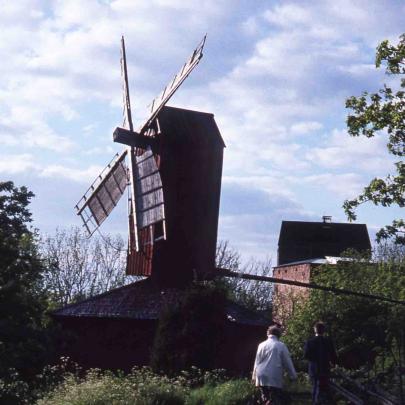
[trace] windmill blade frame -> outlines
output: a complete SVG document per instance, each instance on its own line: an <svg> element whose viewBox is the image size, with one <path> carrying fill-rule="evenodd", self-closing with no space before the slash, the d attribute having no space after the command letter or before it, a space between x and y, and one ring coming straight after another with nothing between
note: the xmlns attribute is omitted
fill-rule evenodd
<svg viewBox="0 0 405 405"><path fill-rule="evenodd" d="M102 171L75 206L77 213L81 218L89 237L93 234L104 221L112 211L124 193L128 183L128 170L124 160L127 154L127 150L125 148L121 154L117 153L106 167Z"/></svg>
<svg viewBox="0 0 405 405"><path fill-rule="evenodd" d="M188 77L192 71L197 65L203 56L203 50L206 40L206 33L203 38L195 49L192 54L187 61L182 67L179 72L175 75L173 79L156 98L152 101L150 115L140 129L138 133L142 134L150 127L163 107L169 100L184 81Z"/></svg>

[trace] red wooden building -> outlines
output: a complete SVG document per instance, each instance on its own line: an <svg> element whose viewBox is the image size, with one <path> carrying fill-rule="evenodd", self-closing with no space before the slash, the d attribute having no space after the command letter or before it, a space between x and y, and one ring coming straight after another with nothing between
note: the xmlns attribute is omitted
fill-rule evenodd
<svg viewBox="0 0 405 405"><path fill-rule="evenodd" d="M59 354L67 356L86 368L95 367L103 369L114 369L129 370L136 365L148 365L159 319L163 311L174 306L181 300L185 290L171 287L157 288L152 279L148 278L78 303L69 305L53 313L54 318L61 324L67 338L63 343ZM221 328L222 340L221 347L216 351L220 354L216 364L235 375L250 374L258 343L264 339L268 322L259 314L249 310L231 301L227 301Z"/></svg>

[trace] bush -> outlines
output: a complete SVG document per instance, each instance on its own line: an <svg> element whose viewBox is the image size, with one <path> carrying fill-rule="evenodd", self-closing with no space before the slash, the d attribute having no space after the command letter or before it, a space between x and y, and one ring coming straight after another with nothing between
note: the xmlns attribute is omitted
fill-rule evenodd
<svg viewBox="0 0 405 405"><path fill-rule="evenodd" d="M185 292L179 304L170 308L160 317L155 339L152 350L151 363L153 370L171 375L177 375L181 370L190 369L193 365L206 370L217 368L221 352L225 314L225 293L221 288L195 285Z"/></svg>
<svg viewBox="0 0 405 405"><path fill-rule="evenodd" d="M379 353L384 353L385 357L398 357L403 351L400 345L405 317L404 307L381 301L326 292L317 290L312 290L309 298L298 307L287 323L287 332L284 338L294 358L299 359L303 357L303 342L313 335L312 326L316 320L321 319L328 324L329 333L336 343L341 364L347 368L354 369L364 367L371 371L376 364L375 359ZM403 254L399 257L389 257L389 260L371 262L361 256L353 256L352 261L340 262L334 266L321 266L313 270L313 282L321 285L334 287L401 300L405 297L405 267L403 263Z"/></svg>
<svg viewBox="0 0 405 405"><path fill-rule="evenodd" d="M91 370L80 380L75 374L67 374L63 382L43 398L37 402L37 405L84 405L88 404L97 405L108 405L112 404L121 405L145 405L149 404L162 405L179 405L184 404L184 399L187 393L187 389L173 380L154 374L147 368L141 369L134 369L129 375L125 376L119 373L117 375L109 371Z"/></svg>
<svg viewBox="0 0 405 405"><path fill-rule="evenodd" d="M110 371L91 370L81 377L78 368L73 372L66 372L59 384L55 386L54 379L50 381L50 390L35 404L40 405L131 405L196 405L200 404L215 405L242 405L254 403L255 387L248 380L225 380L224 370L216 370L212 372L203 372L196 368L183 372L174 378L156 374L150 368L144 367L142 368L135 368L127 375L120 373L115 374Z"/></svg>
<svg viewBox="0 0 405 405"><path fill-rule="evenodd" d="M194 367L187 371L183 371L176 377L172 378L154 373L149 367L135 368L127 375L121 372L116 373L94 369L83 375L83 371L74 367L65 359L62 364L51 368L43 374L42 379L48 381L49 385L48 393L42 395L42 399L37 401L36 405L154 405L245 405L254 404L258 396L257 390L250 381L246 379L230 380L225 377L224 370L215 370L211 372L205 372ZM286 398L290 396L292 400L287 403L302 404L307 404L310 396L306 395L309 388L301 377L299 384L294 383L287 389L291 395L286 394ZM26 404L36 403L34 401L21 402ZM63 378L60 378L60 373L65 369ZM19 387L20 392L24 391L24 387Z"/></svg>
<svg viewBox="0 0 405 405"><path fill-rule="evenodd" d="M192 391L187 399L186 404L190 405L242 405L253 404L256 390L252 383L246 380L231 380L216 386L210 385L206 385Z"/></svg>
<svg viewBox="0 0 405 405"><path fill-rule="evenodd" d="M28 383L22 380L20 376L16 370L10 369L7 377L3 378L0 378L0 403L4 405L28 404L30 397L30 392Z"/></svg>

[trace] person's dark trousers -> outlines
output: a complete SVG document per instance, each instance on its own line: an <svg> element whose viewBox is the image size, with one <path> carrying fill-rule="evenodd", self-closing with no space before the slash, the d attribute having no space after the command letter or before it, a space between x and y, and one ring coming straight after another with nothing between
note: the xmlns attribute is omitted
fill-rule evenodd
<svg viewBox="0 0 405 405"><path fill-rule="evenodd" d="M311 377L312 384L313 388L312 393L312 404L314 405L324 403L326 403L322 401L329 400L331 400L330 392L329 377L330 376L322 376L318 377Z"/></svg>
<svg viewBox="0 0 405 405"><path fill-rule="evenodd" d="M263 405L282 405L283 403L283 394L282 389L275 387L265 386L261 386L260 388L261 396L261 400L260 404Z"/></svg>

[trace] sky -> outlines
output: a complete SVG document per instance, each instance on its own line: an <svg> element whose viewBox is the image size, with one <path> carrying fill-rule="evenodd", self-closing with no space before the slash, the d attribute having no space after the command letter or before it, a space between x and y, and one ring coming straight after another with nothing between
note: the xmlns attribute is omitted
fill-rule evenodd
<svg viewBox="0 0 405 405"><path fill-rule="evenodd" d="M213 113L226 145L224 160L218 238L227 241L246 259L276 259L278 236L282 220L320 221L323 215L331 215L334 222L346 222L342 206L344 200L355 197L374 176L384 177L393 170L393 160L386 151L385 134L371 139L349 137L347 133L345 99L366 91L377 91L383 83L392 80L374 67L375 49L380 40L388 39L396 43L404 28L405 2L392 0L255 1L251 0L91 0L82 1L0 0L0 180L13 180L16 186L25 185L37 195L31 205L35 225L42 233L53 233L57 227L81 226L73 207L100 171L122 147L112 141L112 131L122 124L122 92L120 72L120 37L125 35L132 109L135 127L140 125L150 103L173 77L205 34L207 38L203 59L167 105ZM367 223L372 239L377 229L399 216L399 208L386 209L365 204L358 211L358 223ZM127 234L126 203L124 199L102 227L102 232Z"/></svg>

